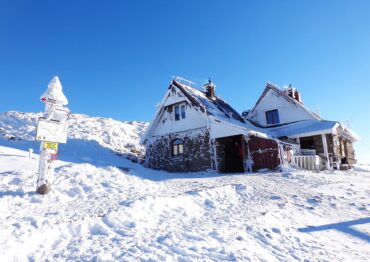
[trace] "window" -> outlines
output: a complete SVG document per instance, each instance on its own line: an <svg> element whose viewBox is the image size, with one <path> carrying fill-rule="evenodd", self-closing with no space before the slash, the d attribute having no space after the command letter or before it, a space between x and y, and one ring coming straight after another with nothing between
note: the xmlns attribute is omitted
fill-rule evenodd
<svg viewBox="0 0 370 262"><path fill-rule="evenodd" d="M280 123L278 111L276 108L275 110L267 111L266 112L266 121L268 125L278 124Z"/></svg>
<svg viewBox="0 0 370 262"><path fill-rule="evenodd" d="M180 139L175 139L172 143L172 155L175 156L179 156L183 155L183 141Z"/></svg>
<svg viewBox="0 0 370 262"><path fill-rule="evenodd" d="M177 121L181 119L179 118L184 119L186 116L185 112L186 108L185 105L180 105L182 106L177 106L173 107L175 108L175 120Z"/></svg>
<svg viewBox="0 0 370 262"><path fill-rule="evenodd" d="M182 105L181 108L181 118L184 119L185 117L185 105Z"/></svg>
<svg viewBox="0 0 370 262"><path fill-rule="evenodd" d="M175 119L176 121L180 120L180 110L179 106L175 106Z"/></svg>

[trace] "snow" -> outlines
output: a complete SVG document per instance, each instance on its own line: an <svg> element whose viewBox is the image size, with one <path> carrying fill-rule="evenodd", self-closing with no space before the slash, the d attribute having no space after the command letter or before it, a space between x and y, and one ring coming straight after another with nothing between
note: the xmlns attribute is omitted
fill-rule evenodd
<svg viewBox="0 0 370 262"><path fill-rule="evenodd" d="M262 96L249 114L247 118L263 126L268 126L265 112L268 111L277 109L279 113L280 124L290 123L292 122L304 120L320 120L320 118L314 114L303 105L285 94L285 93L276 86L268 83Z"/></svg>
<svg viewBox="0 0 370 262"><path fill-rule="evenodd" d="M304 120L284 125L277 127L272 127L268 129L268 133L276 137L281 137L283 136L292 137L299 136L297 137L311 136L320 134L325 133L331 133L335 132L335 128L340 124L336 121L316 120Z"/></svg>
<svg viewBox="0 0 370 262"><path fill-rule="evenodd" d="M36 184L38 155L34 153L32 159L28 158L28 148L39 144L33 141L34 125L38 114L9 112L0 116L0 261L67 261L254 261L367 261L370 256L370 165L359 165L349 171L328 171L317 173L289 168L284 172L268 172L253 174L184 173L175 174L147 169L120 156L116 152L128 153L135 149L140 150L138 142L148 124L134 122L130 123L75 114L70 123L70 139L60 153L62 160L56 161L55 178L49 195L41 196L34 193ZM13 136L15 140L5 139Z"/></svg>
<svg viewBox="0 0 370 262"><path fill-rule="evenodd" d="M71 114L68 121L69 127L68 139L67 144L63 144L59 146L62 160L77 162L85 162L96 157L100 157L100 165L105 164L107 157L103 156L111 156L112 152L119 154L140 156L144 154L145 149L140 143L140 139L146 130L148 123L132 121L118 121L110 118L92 117L80 114ZM27 113L11 111L10 112L0 113L0 137L16 140L14 141L4 141L5 145L11 145L13 147L24 150L28 150L28 148L32 148L34 152L39 152L39 142L34 141L38 118L43 115L40 113ZM63 153L68 151L68 154Z"/></svg>
<svg viewBox="0 0 370 262"><path fill-rule="evenodd" d="M236 125L240 125L244 122L240 116L233 108L220 98L217 97L212 99L208 98L204 92L189 86L176 82L176 85L180 86L200 104L204 107L208 114L217 119L221 121L232 123Z"/></svg>
<svg viewBox="0 0 370 262"><path fill-rule="evenodd" d="M67 99L62 91L62 86L58 77L59 76L54 76L50 82L49 81L48 87L41 97L41 100L47 102L53 102L53 104L63 105L67 105L68 104L68 100Z"/></svg>

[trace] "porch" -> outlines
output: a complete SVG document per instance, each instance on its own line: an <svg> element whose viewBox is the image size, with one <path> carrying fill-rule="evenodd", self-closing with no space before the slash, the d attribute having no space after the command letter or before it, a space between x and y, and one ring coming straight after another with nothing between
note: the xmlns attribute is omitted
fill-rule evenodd
<svg viewBox="0 0 370 262"><path fill-rule="evenodd" d="M300 152L295 157L294 164L305 169L311 169L313 164L315 170L330 170L349 169L355 162L354 153L351 141L342 137L331 133L322 133L322 134L310 136L300 137L297 138L300 148Z"/></svg>

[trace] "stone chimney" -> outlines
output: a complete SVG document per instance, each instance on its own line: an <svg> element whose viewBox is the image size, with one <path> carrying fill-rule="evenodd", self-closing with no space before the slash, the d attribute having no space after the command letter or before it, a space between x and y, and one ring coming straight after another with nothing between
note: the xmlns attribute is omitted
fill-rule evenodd
<svg viewBox="0 0 370 262"><path fill-rule="evenodd" d="M303 104L302 100L301 99L301 95L298 89L294 87L290 84L289 87L283 90L284 93L293 98L299 102Z"/></svg>
<svg viewBox="0 0 370 262"><path fill-rule="evenodd" d="M203 87L206 91L205 93L208 98L213 99L216 97L215 92L215 86L213 82L209 78L208 83L204 84Z"/></svg>

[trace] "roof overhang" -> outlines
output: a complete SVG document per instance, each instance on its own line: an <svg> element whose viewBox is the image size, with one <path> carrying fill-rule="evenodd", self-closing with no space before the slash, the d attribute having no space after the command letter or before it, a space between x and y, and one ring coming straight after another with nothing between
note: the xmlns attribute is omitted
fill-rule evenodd
<svg viewBox="0 0 370 262"><path fill-rule="evenodd" d="M290 135L286 137L293 138L306 137L318 135L327 134L331 134L335 133L333 129L325 129L327 130L322 130L309 132L301 133L293 135Z"/></svg>

